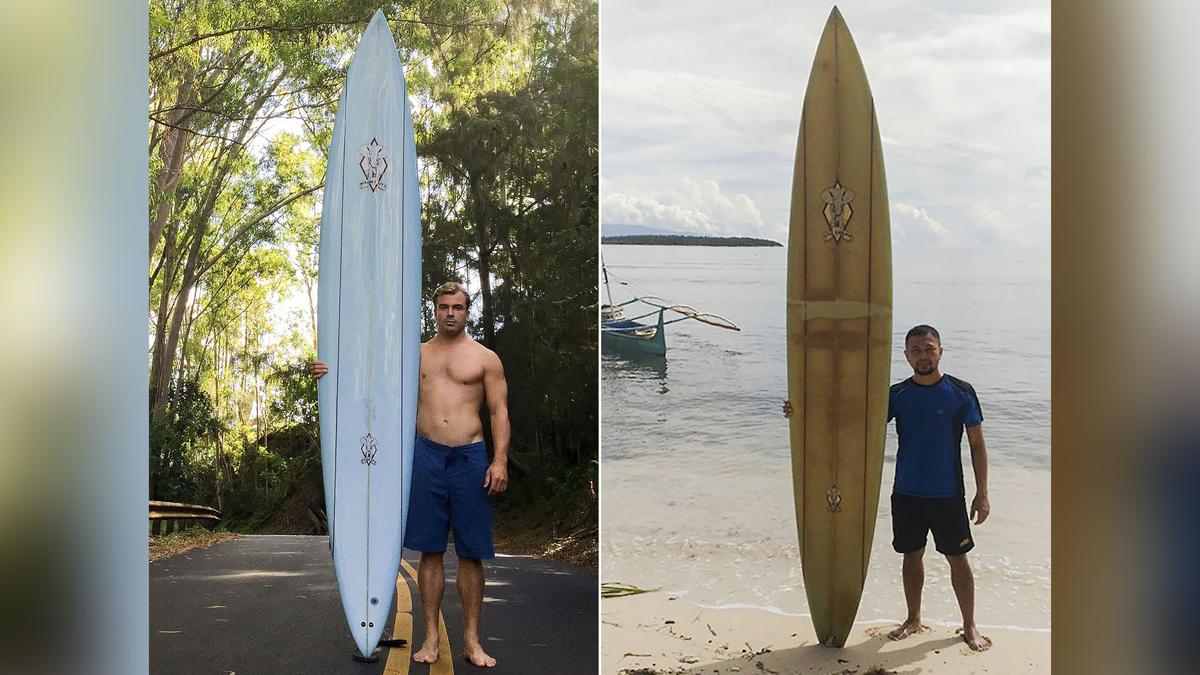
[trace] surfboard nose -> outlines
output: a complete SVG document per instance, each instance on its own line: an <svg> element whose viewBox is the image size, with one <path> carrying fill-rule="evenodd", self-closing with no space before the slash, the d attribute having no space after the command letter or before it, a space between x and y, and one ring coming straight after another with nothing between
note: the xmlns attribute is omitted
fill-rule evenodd
<svg viewBox="0 0 1200 675"><path fill-rule="evenodd" d="M372 62L378 68L398 68L403 78L403 65L400 60L396 43L389 24L382 10L376 10L361 37L352 61L352 70L354 61ZM380 77L379 73L373 73L368 77L375 78Z"/></svg>
<svg viewBox="0 0 1200 675"><path fill-rule="evenodd" d="M359 50L366 45L386 45L390 46L394 49L394 41L392 37L390 26L381 10L376 10L369 23L360 40Z"/></svg>
<svg viewBox="0 0 1200 675"><path fill-rule="evenodd" d="M367 30L368 32L374 29L381 27L387 28L388 24L385 16L381 9L377 9L369 22Z"/></svg>

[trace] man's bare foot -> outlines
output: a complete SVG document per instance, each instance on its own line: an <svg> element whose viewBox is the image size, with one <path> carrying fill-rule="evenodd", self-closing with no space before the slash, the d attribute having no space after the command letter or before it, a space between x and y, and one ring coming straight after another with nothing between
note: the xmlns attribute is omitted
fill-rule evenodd
<svg viewBox="0 0 1200 675"><path fill-rule="evenodd" d="M923 632L928 629L921 624L919 620L906 620L903 624L896 629L888 633L888 639L895 641L899 641L919 632Z"/></svg>
<svg viewBox="0 0 1200 675"><path fill-rule="evenodd" d="M488 668L495 667L497 663L496 659L486 654L479 643L474 643L466 646L463 652L463 657L473 665L477 667Z"/></svg>
<svg viewBox="0 0 1200 675"><path fill-rule="evenodd" d="M974 651L987 651L992 645L991 639L983 635L979 631L974 625L969 628L959 628L956 632L962 635L963 641Z"/></svg>
<svg viewBox="0 0 1200 675"><path fill-rule="evenodd" d="M424 663L431 664L437 661L439 656L436 642L431 643L427 642L422 645L420 650L413 654L413 661L419 663Z"/></svg>

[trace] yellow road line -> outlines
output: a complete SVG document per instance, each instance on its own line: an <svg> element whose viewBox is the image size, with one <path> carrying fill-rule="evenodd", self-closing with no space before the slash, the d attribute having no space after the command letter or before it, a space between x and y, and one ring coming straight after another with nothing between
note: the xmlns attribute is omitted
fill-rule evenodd
<svg viewBox="0 0 1200 675"><path fill-rule="evenodd" d="M396 587L397 592L395 617L392 638L407 640L411 648L413 635L412 596L402 570L397 576ZM393 647L388 649L388 653L385 665L384 675L408 675L411 662L411 649L401 649Z"/></svg>
<svg viewBox="0 0 1200 675"><path fill-rule="evenodd" d="M429 667L429 675L453 675L454 671L453 663L457 657L452 651L443 614L439 611L438 619L439 629L438 660ZM409 612L405 615L408 619L408 632L411 648L403 658L411 660L411 654L420 646L411 643L413 632L412 628L413 616L411 612L412 604L411 597L408 593L407 585L401 577L398 581L398 594L401 583L405 586L404 593L407 597ZM417 570L410 565L407 561L402 559L401 563L403 570L407 572L415 583L418 577ZM392 667L392 657L390 653L385 674L390 675L392 671L387 669ZM406 662L403 671L396 670L396 672L408 673L408 666ZM401 616L397 615L397 626Z"/></svg>
<svg viewBox="0 0 1200 675"><path fill-rule="evenodd" d="M388 655L385 666L384 675L408 675L411 663L411 655L413 620L411 613L397 613L394 625L393 636L408 640L410 647L409 649L394 647L388 648Z"/></svg>

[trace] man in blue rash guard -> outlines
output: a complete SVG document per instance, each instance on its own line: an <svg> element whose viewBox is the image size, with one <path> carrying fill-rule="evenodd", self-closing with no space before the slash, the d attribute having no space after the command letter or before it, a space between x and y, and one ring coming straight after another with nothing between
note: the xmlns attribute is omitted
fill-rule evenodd
<svg viewBox="0 0 1200 675"><path fill-rule="evenodd" d="M969 523L982 524L990 513L987 486L987 451L982 429L982 413L976 393L969 383L940 372L942 350L939 333L932 326L920 325L908 330L905 341L905 356L914 373L911 377L890 387L888 421L895 419L899 441L895 481L891 498L893 522L893 548L903 555L902 576L908 616L888 637L899 641L924 630L920 615L927 533L932 531L937 551L945 555L950 567L952 584L963 617L962 638L972 650L984 651L993 643L979 632L974 619L974 577L966 555L974 546ZM967 513L961 456L961 440L964 430L968 438L977 492ZM790 402L784 402L784 416L791 416Z"/></svg>

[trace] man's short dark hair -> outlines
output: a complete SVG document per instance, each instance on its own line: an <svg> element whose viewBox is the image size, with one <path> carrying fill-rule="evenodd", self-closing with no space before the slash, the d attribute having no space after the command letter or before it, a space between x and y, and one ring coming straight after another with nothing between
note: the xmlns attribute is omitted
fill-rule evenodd
<svg viewBox="0 0 1200 675"><path fill-rule="evenodd" d="M907 333L905 339L905 345L911 338L931 335L935 338L939 346L941 345L940 335L936 329L929 325L921 324L910 329Z"/></svg>

